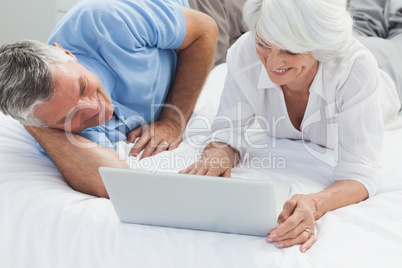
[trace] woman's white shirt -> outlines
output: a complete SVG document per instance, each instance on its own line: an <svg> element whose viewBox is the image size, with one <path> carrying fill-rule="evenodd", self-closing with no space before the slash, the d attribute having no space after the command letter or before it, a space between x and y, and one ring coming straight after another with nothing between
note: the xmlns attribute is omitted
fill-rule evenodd
<svg viewBox="0 0 402 268"><path fill-rule="evenodd" d="M341 59L326 63L319 63L317 73L310 88L310 93L306 110L301 125L301 132L292 125L288 115L282 89L271 81L255 50L255 42L251 33L246 33L229 50L227 58L228 71L218 113L212 127L212 134L208 142L217 141L226 143L239 152L241 158L249 146L246 137L246 129L257 121L261 127L265 129L268 134L276 138L284 138L312 142L330 150L334 151L331 163L335 167L333 177L334 181L343 180L355 180L361 182L367 189L370 196L375 195L380 179L378 160L382 146L383 126L383 113L396 114L400 106L397 95L394 95L388 77L378 69L376 61L369 51L356 41L347 55ZM388 111L381 111L381 105L382 101L390 101L384 106ZM383 90L386 94L379 92Z"/></svg>

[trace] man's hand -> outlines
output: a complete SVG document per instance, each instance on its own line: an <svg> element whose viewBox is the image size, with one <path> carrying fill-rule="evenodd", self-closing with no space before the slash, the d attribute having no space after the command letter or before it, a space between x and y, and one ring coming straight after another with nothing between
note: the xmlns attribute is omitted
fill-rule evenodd
<svg viewBox="0 0 402 268"><path fill-rule="evenodd" d="M157 154L163 151L172 150L178 147L182 140L182 131L183 133L182 125L178 124L173 121L168 119L164 119L156 122L152 124L139 127L132 131L127 135L127 142L132 143L138 138L139 138L131 150L130 155L136 157L144 149L141 159Z"/></svg>

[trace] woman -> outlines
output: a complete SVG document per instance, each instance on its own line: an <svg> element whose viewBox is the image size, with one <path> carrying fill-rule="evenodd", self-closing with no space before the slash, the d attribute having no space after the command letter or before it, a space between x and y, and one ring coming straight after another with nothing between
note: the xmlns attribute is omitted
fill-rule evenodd
<svg viewBox="0 0 402 268"><path fill-rule="evenodd" d="M352 19L345 6L345 0L250 0L245 3L243 14L249 32L242 36L229 51L227 60L228 72L218 114L219 118L231 119L214 121L210 144L204 149L201 159L182 172L187 173L230 177L231 168L237 164L244 154L246 141L244 131L258 118L262 118L270 127L272 137L306 140L338 152L333 175L334 183L321 192L307 195L295 195L287 201L278 219L279 226L266 238L267 242L275 242L279 248L302 244L300 250L305 253L315 242L314 223L327 212L362 201L375 194L379 180L378 156L381 148L384 121L393 120L400 108L400 102L395 87L401 88L400 80L378 68L376 60L367 48L354 37ZM360 0L368 2L374 9L387 0ZM401 56L396 63L402 67ZM360 3L364 7L368 3Z"/></svg>

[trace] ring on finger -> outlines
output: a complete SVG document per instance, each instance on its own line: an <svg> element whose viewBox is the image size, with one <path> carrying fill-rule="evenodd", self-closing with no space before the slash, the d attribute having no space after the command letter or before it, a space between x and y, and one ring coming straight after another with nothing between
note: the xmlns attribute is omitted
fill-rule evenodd
<svg viewBox="0 0 402 268"><path fill-rule="evenodd" d="M308 228L307 228L302 232L308 232L309 236L308 235L308 239L310 239L312 235L313 236L314 235L312 231Z"/></svg>
<svg viewBox="0 0 402 268"><path fill-rule="evenodd" d="M169 148L169 146L168 142L165 141L165 142L160 143L166 148Z"/></svg>

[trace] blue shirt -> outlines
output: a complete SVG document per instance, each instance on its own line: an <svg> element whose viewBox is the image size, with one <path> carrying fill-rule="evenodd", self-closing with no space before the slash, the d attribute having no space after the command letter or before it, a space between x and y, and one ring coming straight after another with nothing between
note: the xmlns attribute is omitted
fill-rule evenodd
<svg viewBox="0 0 402 268"><path fill-rule="evenodd" d="M112 143L126 139L126 134L141 125L148 124L157 119L175 75L177 60L176 48L182 44L186 31L185 19L181 6L189 7L187 0L82 0L74 5L56 27L49 38L48 44L55 42L75 55L80 63L99 78L107 94L113 103L115 116L105 125L86 129L80 135L105 147L113 148Z"/></svg>

